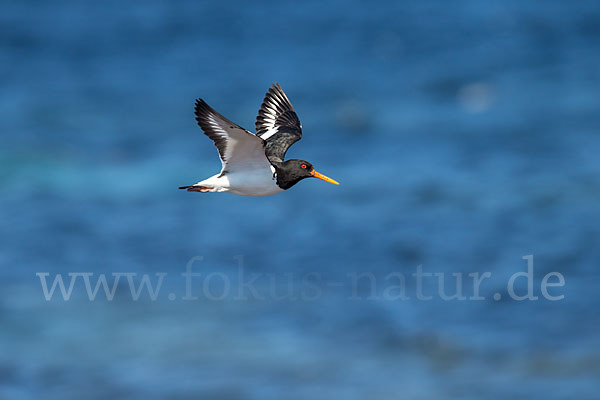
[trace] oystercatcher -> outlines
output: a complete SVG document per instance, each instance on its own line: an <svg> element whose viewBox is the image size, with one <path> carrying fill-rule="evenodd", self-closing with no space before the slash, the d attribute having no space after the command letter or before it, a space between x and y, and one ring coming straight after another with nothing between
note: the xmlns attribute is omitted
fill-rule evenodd
<svg viewBox="0 0 600 400"><path fill-rule="evenodd" d="M315 177L337 185L336 181L316 171L310 162L296 159L284 161L284 157L289 147L302 138L302 127L295 111L286 95L278 83L274 83L266 94L256 120L256 135L232 122L214 110L200 98L195 102L195 113L197 122L207 136L213 140L218 150L222 165L220 173L193 185L178 187L193 192L227 192L247 196L265 196L281 192L290 188L304 178Z"/></svg>

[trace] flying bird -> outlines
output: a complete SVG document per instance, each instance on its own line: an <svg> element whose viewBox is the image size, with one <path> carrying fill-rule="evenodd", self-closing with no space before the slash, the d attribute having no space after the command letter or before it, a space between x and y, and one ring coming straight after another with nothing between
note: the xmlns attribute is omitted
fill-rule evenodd
<svg viewBox="0 0 600 400"><path fill-rule="evenodd" d="M193 185L178 187L191 192L227 192L245 196L267 196L287 190L303 179L313 177L338 185L338 182L316 171L310 162L297 159L283 160L289 147L302 138L302 126L294 109L286 95L277 82L267 92L256 119L256 135L232 122L217 112L201 99L196 99L195 112L197 122L204 132L215 143L223 166L219 173Z"/></svg>

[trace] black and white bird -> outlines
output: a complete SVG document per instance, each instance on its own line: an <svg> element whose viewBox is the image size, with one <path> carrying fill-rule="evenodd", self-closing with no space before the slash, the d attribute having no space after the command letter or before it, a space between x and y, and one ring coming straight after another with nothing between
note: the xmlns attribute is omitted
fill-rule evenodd
<svg viewBox="0 0 600 400"><path fill-rule="evenodd" d="M302 126L294 109L281 87L276 83L267 91L256 120L256 135L232 122L214 110L200 98L195 103L195 113L197 122L207 136L213 140L218 150L222 165L220 173L193 185L179 187L192 192L227 192L247 196L265 196L281 192L290 188L304 178L315 177L334 184L340 183L317 172L308 161L294 159L283 161L288 148L302 138Z"/></svg>

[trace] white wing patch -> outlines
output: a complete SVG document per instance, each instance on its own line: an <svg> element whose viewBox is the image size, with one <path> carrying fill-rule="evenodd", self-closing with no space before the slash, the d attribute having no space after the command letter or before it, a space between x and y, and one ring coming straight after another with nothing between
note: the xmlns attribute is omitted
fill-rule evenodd
<svg viewBox="0 0 600 400"><path fill-rule="evenodd" d="M266 140L278 132L278 128L282 126L291 127L298 130L299 137L301 134L302 126L289 100L281 87L276 82L269 90L266 94L258 114L256 122L256 127L257 135Z"/></svg>
<svg viewBox="0 0 600 400"><path fill-rule="evenodd" d="M266 140L277 133L278 133L278 129L274 126L270 128L265 132L259 135L262 138L260 139Z"/></svg>

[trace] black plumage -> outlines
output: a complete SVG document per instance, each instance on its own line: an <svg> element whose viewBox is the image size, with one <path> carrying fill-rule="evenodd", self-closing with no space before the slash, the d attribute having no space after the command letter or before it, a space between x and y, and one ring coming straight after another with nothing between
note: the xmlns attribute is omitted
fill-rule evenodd
<svg viewBox="0 0 600 400"><path fill-rule="evenodd" d="M265 140L265 152L269 160L273 163L280 163L284 161L285 155L289 147L302 138L302 127L299 119L291 103L278 83L275 83L266 94L257 116L256 123L256 134Z"/></svg>

